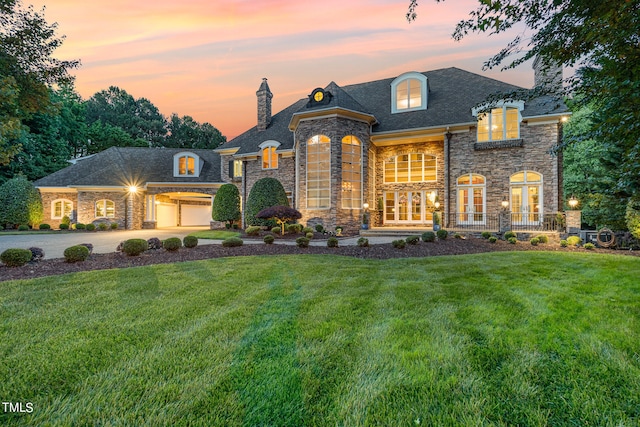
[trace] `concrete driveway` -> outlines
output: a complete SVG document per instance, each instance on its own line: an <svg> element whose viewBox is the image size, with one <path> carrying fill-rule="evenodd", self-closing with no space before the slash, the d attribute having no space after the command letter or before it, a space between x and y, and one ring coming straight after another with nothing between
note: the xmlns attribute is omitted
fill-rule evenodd
<svg viewBox="0 0 640 427"><path fill-rule="evenodd" d="M8 235L0 234L0 253L9 248L21 248L38 247L43 249L45 253L45 258L62 258L64 250L68 247L83 243L90 243L94 245L93 253L114 253L119 243L127 239L136 238L148 239L154 237L163 240L170 237L178 237L182 238L193 231L206 230L206 227L173 227L173 228L150 230L124 230L97 232L85 232L42 234L14 234ZM199 244L218 243L219 241L200 239Z"/></svg>

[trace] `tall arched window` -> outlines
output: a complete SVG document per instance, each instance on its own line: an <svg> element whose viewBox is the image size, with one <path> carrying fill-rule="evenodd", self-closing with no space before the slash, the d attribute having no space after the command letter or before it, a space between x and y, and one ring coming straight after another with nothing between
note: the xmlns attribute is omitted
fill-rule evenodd
<svg viewBox="0 0 640 427"><path fill-rule="evenodd" d="M457 198L458 222L462 224L484 224L486 220L485 216L486 208L486 181L484 176L471 173L459 177L457 180Z"/></svg>
<svg viewBox="0 0 640 427"><path fill-rule="evenodd" d="M536 172L524 170L511 175L510 180L512 222L515 224L526 225L536 225L540 223L542 219L543 206L542 191L542 175Z"/></svg>
<svg viewBox="0 0 640 427"><path fill-rule="evenodd" d="M362 204L362 146L359 139L352 135L342 138L342 182L341 186L342 206L343 209L360 209Z"/></svg>
<svg viewBox="0 0 640 427"><path fill-rule="evenodd" d="M315 135L307 141L307 209L318 209L329 208L331 200L330 194L331 186L331 157L330 139L324 135Z"/></svg>
<svg viewBox="0 0 640 427"><path fill-rule="evenodd" d="M95 218L115 218L115 205L113 201L108 199L103 199L101 200L97 200L95 204Z"/></svg>
<svg viewBox="0 0 640 427"><path fill-rule="evenodd" d="M71 218L73 210L73 202L67 199L59 199L52 201L51 207L51 219L61 219L65 216Z"/></svg>

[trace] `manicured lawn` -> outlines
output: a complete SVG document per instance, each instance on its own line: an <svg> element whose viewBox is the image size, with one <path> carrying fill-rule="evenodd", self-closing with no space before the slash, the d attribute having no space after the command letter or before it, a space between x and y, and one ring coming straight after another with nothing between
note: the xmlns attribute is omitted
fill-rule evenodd
<svg viewBox="0 0 640 427"><path fill-rule="evenodd" d="M203 231L198 231L190 233L189 235L197 237L199 239L203 239L222 240L226 239L230 237L236 237L240 236L240 233L236 231L218 230L201 230Z"/></svg>
<svg viewBox="0 0 640 427"><path fill-rule="evenodd" d="M362 260L330 256L243 257L76 274L0 284L0 395L4 402L33 402L33 414L0 414L1 425L297 426L524 425L638 425L640 418L640 258L570 253L519 252L422 259Z"/></svg>

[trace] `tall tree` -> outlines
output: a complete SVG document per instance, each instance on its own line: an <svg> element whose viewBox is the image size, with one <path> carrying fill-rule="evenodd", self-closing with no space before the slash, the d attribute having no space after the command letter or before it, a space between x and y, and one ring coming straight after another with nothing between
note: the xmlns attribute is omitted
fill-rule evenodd
<svg viewBox="0 0 640 427"><path fill-rule="evenodd" d="M173 113L167 122L167 128L168 132L163 145L166 147L199 149L212 149L217 147L227 141L217 128L207 122L201 124L196 121L190 116L185 116L181 117Z"/></svg>
<svg viewBox="0 0 640 427"><path fill-rule="evenodd" d="M43 12L34 12L33 7L23 8L21 0L0 0L0 165L6 165L22 148L26 131L25 122L33 117L36 113L46 111L50 105L49 86L72 80L67 71L79 65L79 61L62 61L52 57L53 53L62 43L64 38L56 36L57 24L47 24Z"/></svg>

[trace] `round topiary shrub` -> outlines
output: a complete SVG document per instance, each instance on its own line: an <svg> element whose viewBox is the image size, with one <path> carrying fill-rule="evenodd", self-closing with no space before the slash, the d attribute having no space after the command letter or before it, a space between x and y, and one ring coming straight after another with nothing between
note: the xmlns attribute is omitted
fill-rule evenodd
<svg viewBox="0 0 640 427"><path fill-rule="evenodd" d="M76 245L65 249L64 253L64 257L67 263L71 263L85 261L89 256L89 250L87 247L80 245Z"/></svg>
<svg viewBox="0 0 640 427"><path fill-rule="evenodd" d="M335 237L330 237L327 241L327 247L332 248L338 247L339 242L337 238Z"/></svg>
<svg viewBox="0 0 640 427"><path fill-rule="evenodd" d="M435 233L431 231L426 231L428 232L424 232L421 237L424 242L434 242L436 239L436 235Z"/></svg>
<svg viewBox="0 0 640 427"><path fill-rule="evenodd" d="M144 252L148 249L148 242L144 239L127 239L123 245L122 252L130 256L137 256Z"/></svg>
<svg viewBox="0 0 640 427"><path fill-rule="evenodd" d="M264 243L269 244L273 244L275 239L273 235L265 235L263 239Z"/></svg>
<svg viewBox="0 0 640 427"><path fill-rule="evenodd" d="M308 239L313 239L314 235L314 233L313 232L309 232L305 234L305 237Z"/></svg>
<svg viewBox="0 0 640 427"><path fill-rule="evenodd" d="M160 249L164 246L163 245L162 241L158 238L153 237L147 240L148 248L150 250L156 250Z"/></svg>
<svg viewBox="0 0 640 427"><path fill-rule="evenodd" d="M107 230L109 226L105 223L102 223L98 224L98 229L101 231L105 231Z"/></svg>
<svg viewBox="0 0 640 427"><path fill-rule="evenodd" d="M508 231L504 233L504 239L507 240L511 238L517 238L517 236L515 232L511 231Z"/></svg>
<svg viewBox="0 0 640 427"><path fill-rule="evenodd" d="M487 231L485 231L481 233L481 236L485 239L489 239L491 237L491 233Z"/></svg>
<svg viewBox="0 0 640 427"><path fill-rule="evenodd" d="M117 230L119 228L119 224L116 222L114 222L110 224L110 229L113 230Z"/></svg>
<svg viewBox="0 0 640 427"><path fill-rule="evenodd" d="M549 242L549 239L547 235L539 235L535 237L539 240L539 243L545 244Z"/></svg>
<svg viewBox="0 0 640 427"><path fill-rule="evenodd" d="M362 247L367 247L369 246L369 242L367 238L362 237L357 240L357 246Z"/></svg>
<svg viewBox="0 0 640 427"><path fill-rule="evenodd" d="M444 229L441 229L436 232L436 234L438 239L441 240L445 240L448 236L448 231Z"/></svg>
<svg viewBox="0 0 640 427"><path fill-rule="evenodd" d="M582 241L580 237L578 236L569 236L566 240L568 245L573 246L578 246Z"/></svg>
<svg viewBox="0 0 640 427"><path fill-rule="evenodd" d="M39 229L42 230L50 230L51 228L51 226L49 224L43 223L39 225Z"/></svg>
<svg viewBox="0 0 640 427"><path fill-rule="evenodd" d="M222 241L222 246L225 247L238 247L243 245L243 240L237 237L231 237Z"/></svg>
<svg viewBox="0 0 640 427"><path fill-rule="evenodd" d="M24 265L30 261L32 257L32 253L30 250L26 249L11 248L5 250L0 256L0 260L8 267L19 267Z"/></svg>
<svg viewBox="0 0 640 427"><path fill-rule="evenodd" d="M28 250L30 251L32 255L30 261L35 262L37 262L41 260L45 257L45 253L43 249L42 248L34 247L30 247Z"/></svg>
<svg viewBox="0 0 640 427"><path fill-rule="evenodd" d="M496 243L498 239L496 238L498 237L492 236L488 238L488 241L491 243Z"/></svg>
<svg viewBox="0 0 640 427"><path fill-rule="evenodd" d="M93 245L90 243L82 243L78 245L81 246L83 246L87 248L89 251L89 255L91 255L93 251ZM124 245L124 242L122 242L122 245Z"/></svg>
<svg viewBox="0 0 640 427"><path fill-rule="evenodd" d="M86 225L86 230L89 231L95 231L96 229L96 228L95 224L91 223ZM62 224L61 225L62 227Z"/></svg>
<svg viewBox="0 0 640 427"><path fill-rule="evenodd" d="M584 249L590 250L594 250L595 249L595 245L592 243L586 243L583 245Z"/></svg>
<svg viewBox="0 0 640 427"><path fill-rule="evenodd" d="M273 206L290 206L285 190L280 181L274 178L266 177L255 182L251 189L245 205L245 219L247 224L252 225L269 226L273 227L275 225L272 220L256 218L256 216L260 211Z"/></svg>
<svg viewBox="0 0 640 427"><path fill-rule="evenodd" d="M322 224L316 224L315 226L315 230L320 233L322 233L324 230L324 228Z"/></svg>
<svg viewBox="0 0 640 427"><path fill-rule="evenodd" d="M59 229L62 230L68 230L70 226L68 225L70 224L62 223L59 225Z"/></svg>
<svg viewBox="0 0 640 427"><path fill-rule="evenodd" d="M563 247L567 247L568 245L568 244L567 240L563 239L561 240L560 241L560 246Z"/></svg>
<svg viewBox="0 0 640 427"><path fill-rule="evenodd" d="M305 237L298 237L296 240L296 244L298 247L305 248L309 246L309 241L311 240Z"/></svg>
<svg viewBox="0 0 640 427"><path fill-rule="evenodd" d="M392 241L393 248L394 247L398 249L402 249L405 248L406 244L406 241L402 239L399 239Z"/></svg>
<svg viewBox="0 0 640 427"><path fill-rule="evenodd" d="M76 225L76 229L79 230L84 230L86 229L86 225L82 223L77 223Z"/></svg>
<svg viewBox="0 0 640 427"><path fill-rule="evenodd" d="M515 237L510 237L507 241L511 244L516 244L517 242L517 238Z"/></svg>
<svg viewBox="0 0 640 427"><path fill-rule="evenodd" d="M249 236L258 236L261 230L261 227L259 226L250 226L245 229L245 233ZM278 232L280 231L278 227Z"/></svg>
<svg viewBox="0 0 640 427"><path fill-rule="evenodd" d="M193 248L197 246L198 244L198 238L195 236L188 235L183 238L183 243L184 247L189 248Z"/></svg>
<svg viewBox="0 0 640 427"><path fill-rule="evenodd" d="M408 236L405 240L407 244L413 245L417 245L418 244L420 240L420 236Z"/></svg>
<svg viewBox="0 0 640 427"><path fill-rule="evenodd" d="M271 227L271 232L275 234L281 234L281 228L279 227L273 227L272 229Z"/></svg>
<svg viewBox="0 0 640 427"><path fill-rule="evenodd" d="M536 237L530 239L530 244L533 246L537 246L540 242L540 240Z"/></svg>
<svg viewBox="0 0 640 427"><path fill-rule="evenodd" d="M177 237L172 237L165 240L164 240L163 244L163 248L168 251L176 251L180 249L182 245L182 241Z"/></svg>
<svg viewBox="0 0 640 427"><path fill-rule="evenodd" d="M311 233L313 234L314 230L313 228L309 227L304 227L301 232L306 235L306 234Z"/></svg>
<svg viewBox="0 0 640 427"><path fill-rule="evenodd" d="M27 225L21 224L23 225L19 225L18 230L19 231L27 231L29 230L29 226Z"/></svg>

